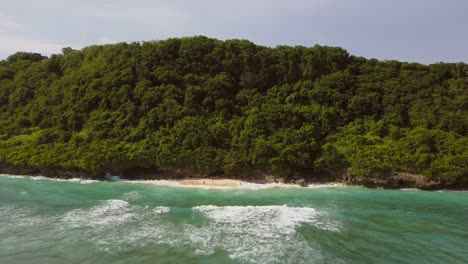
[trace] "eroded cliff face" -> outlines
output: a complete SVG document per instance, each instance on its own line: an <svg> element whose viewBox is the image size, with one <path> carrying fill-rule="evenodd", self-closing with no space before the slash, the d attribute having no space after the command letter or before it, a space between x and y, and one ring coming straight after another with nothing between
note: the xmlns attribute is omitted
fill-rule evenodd
<svg viewBox="0 0 468 264"><path fill-rule="evenodd" d="M384 177L358 177L352 174L348 171L343 178L344 183L350 185L354 185L372 188L398 189L405 188L415 188L423 190L455 189L468 189L468 182L460 180L449 181L441 179L433 179L417 174L413 174L402 172L394 172L391 174Z"/></svg>

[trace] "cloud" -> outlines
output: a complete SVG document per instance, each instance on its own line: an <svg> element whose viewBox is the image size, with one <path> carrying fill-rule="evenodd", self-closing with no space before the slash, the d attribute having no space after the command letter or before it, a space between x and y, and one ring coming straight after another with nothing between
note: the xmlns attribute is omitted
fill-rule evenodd
<svg viewBox="0 0 468 264"><path fill-rule="evenodd" d="M223 39L238 38L248 39L262 45L274 46L282 44L311 46L317 44L344 47L352 53L360 56L427 62L468 60L466 50L468 43L467 35L461 33L468 22L468 18L464 12L468 7L467 0L396 0L392 1L376 0L202 0L195 1L181 0L83 0L79 1L65 0L46 0L38 1L16 0L3 2L0 14L0 36L8 42L0 44L0 59L17 47L23 49L30 48L35 51L44 48L42 52L46 54L58 51L57 46L70 46L76 48L94 44L154 40L185 36L202 35Z"/></svg>
<svg viewBox="0 0 468 264"><path fill-rule="evenodd" d="M78 14L87 17L91 17L95 19L111 21L134 22L141 22L154 24L158 23L183 22L188 22L190 15L177 7L165 4L149 4L145 5L134 5L114 6L98 5L90 7L88 10Z"/></svg>
<svg viewBox="0 0 468 264"><path fill-rule="evenodd" d="M0 42L2 45L0 52L0 57L5 57L19 51L30 52L35 52L40 53L45 55L49 55L55 53L60 53L62 48L67 46L63 41L59 41L39 39L31 39L15 37L8 37L0 36Z"/></svg>
<svg viewBox="0 0 468 264"><path fill-rule="evenodd" d="M13 16L9 16L4 14L0 14L0 33L5 33L17 31L20 31L24 29L24 25L21 25L23 24L17 22Z"/></svg>
<svg viewBox="0 0 468 264"><path fill-rule="evenodd" d="M33 52L41 53L47 55L54 53L60 52L63 47L67 45L62 41L53 40L38 38L33 38L23 37L28 31L28 27L23 23L17 17L0 13L0 41L1 45L0 50L0 58L4 58L18 51Z"/></svg>

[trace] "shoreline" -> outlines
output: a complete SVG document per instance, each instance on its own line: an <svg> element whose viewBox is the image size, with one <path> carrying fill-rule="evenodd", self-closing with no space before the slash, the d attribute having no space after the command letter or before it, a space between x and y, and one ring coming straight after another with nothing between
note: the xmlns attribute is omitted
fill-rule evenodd
<svg viewBox="0 0 468 264"><path fill-rule="evenodd" d="M468 190L468 179L461 179L449 181L442 179L432 179L419 174L413 174L402 172L392 172L383 177L359 177L355 175L348 169L339 169L332 171L319 171L291 179L254 170L248 177L238 177L210 176L188 169L172 167L157 167L145 168L141 167L127 168L114 168L93 172L81 169L47 167L39 168L35 167L14 165L0 161L0 174L13 175L37 176L60 180L72 179L76 181L111 181L122 180L135 183L141 182L154 184L161 183L180 186L206 188L237 188L242 187L263 188L262 186L308 187L319 186L354 186L378 189L415 189L432 191L445 190Z"/></svg>
<svg viewBox="0 0 468 264"><path fill-rule="evenodd" d="M131 179L107 180L103 178L98 179L91 177L50 177L42 175L21 175L0 173L0 177L19 178L29 178L33 180L46 180L66 182L78 182L82 184L85 184L101 182L119 182L135 184L145 184L162 186L188 188L207 189L251 189L256 190L274 188L295 188L314 189L336 187L353 187L375 189L400 190L403 191L413 190L432 191L468 191L468 188L440 188L426 189L415 187L385 188L385 186L371 185L369 186L344 182L336 181L309 183L307 185L291 183L285 183L258 181L244 181L239 179L225 178L204 178L162 179Z"/></svg>
<svg viewBox="0 0 468 264"><path fill-rule="evenodd" d="M244 181L236 179L222 178L215 179L207 178L173 179L161 179L147 180L141 179L131 180L129 179L109 180L86 178L71 178L49 177L41 175L22 175L0 174L0 177L15 178L25 178L35 180L45 180L65 182L79 182L82 184L101 182L119 182L135 184L142 184L162 186L188 188L211 189L257 189L280 188L318 188L351 186L336 182L320 184L310 184L306 186L301 186L297 184L289 183L265 183Z"/></svg>
<svg viewBox="0 0 468 264"><path fill-rule="evenodd" d="M335 182L331 183L325 183L321 184L315 183L308 184L307 186L302 186L297 184L287 183L264 183L244 181L236 179L222 178L217 179L205 178L197 178L195 179L169 180L123 180L123 182L130 183L137 183L155 185L163 186L180 187L190 188L213 189L256 189L279 188L315 188L338 187L353 187L350 185L346 185L342 183Z"/></svg>

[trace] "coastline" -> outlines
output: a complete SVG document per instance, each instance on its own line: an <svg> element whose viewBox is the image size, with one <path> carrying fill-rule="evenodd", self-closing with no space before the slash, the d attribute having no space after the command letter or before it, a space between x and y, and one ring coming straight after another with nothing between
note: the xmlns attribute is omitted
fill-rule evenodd
<svg viewBox="0 0 468 264"><path fill-rule="evenodd" d="M311 188L325 186L353 186L369 188L394 189L415 189L432 191L445 190L468 190L468 181L446 181L439 179L431 179L422 175L399 172L395 172L385 177L356 177L347 169L317 172L307 176L291 179L256 171L247 177L240 177L208 176L188 169L174 168L131 168L123 169L113 168L99 172L92 172L80 169L69 169L48 167L44 168L38 168L27 166L18 166L0 162L0 174L16 176L14 175L36 176L59 180L92 181L104 181L125 180L125 182L165 185L184 187L215 188L254 188L259 189L267 187L307 187Z"/></svg>
<svg viewBox="0 0 468 264"><path fill-rule="evenodd" d="M280 188L317 188L336 187L340 187L349 186L342 183L336 183L338 182L320 184L314 183L309 184L306 186L302 186L297 184L289 183L264 183L244 181L236 179L221 178L217 179L205 178L198 178L196 179L168 180L124 180L124 182L129 183L136 183L158 185L164 186L181 187L190 188L213 189L257 189Z"/></svg>
<svg viewBox="0 0 468 264"><path fill-rule="evenodd" d="M267 183L251 182L234 179L221 178L217 179L205 178L196 178L198 179L164 180L132 180L122 179L114 182L120 182L134 184L142 184L173 187L205 189L246 189L255 190L275 188L310 188L312 189L334 187L350 187L352 186L341 183L330 183L318 184L316 183L305 186L289 183ZM90 179L88 178L57 178L47 177L40 175L22 175L0 174L0 177L15 178L21 178L35 180L46 180L64 182L78 182L81 184L87 184L101 182L113 182L111 181ZM359 187L358 185L353 187Z"/></svg>
<svg viewBox="0 0 468 264"><path fill-rule="evenodd" d="M438 191L468 191L468 187L463 187L457 186L450 188L451 186L440 185L430 189L424 188L412 187L388 188L384 185L372 184L356 184L356 182L337 181L319 182L303 184L277 182L257 181L246 181L238 179L226 178L204 178L162 179L126 179L125 178L114 181L135 184L145 184L162 186L186 188L209 189L251 189L255 190L275 188L295 188L314 189L336 187L353 187L375 189L390 189L406 191L411 190ZM40 175L20 175L0 173L0 177L19 178L29 178L33 180L48 180L66 182L78 182L81 184L87 184L99 182L113 182L113 180L108 180L101 178L97 179L94 177L51 177ZM376 180L371 178L370 180Z"/></svg>

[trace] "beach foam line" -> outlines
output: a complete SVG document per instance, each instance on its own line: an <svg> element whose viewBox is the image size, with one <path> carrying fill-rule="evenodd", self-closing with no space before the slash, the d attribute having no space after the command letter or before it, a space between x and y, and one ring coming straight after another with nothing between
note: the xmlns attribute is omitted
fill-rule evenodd
<svg viewBox="0 0 468 264"><path fill-rule="evenodd" d="M62 178L53 178L42 176L36 176L20 175L16 175L0 174L0 177L5 177L15 179L28 179L36 181L45 180L49 181L66 182L76 182L82 184L87 184L99 182L98 180L87 179L77 178L64 179Z"/></svg>
<svg viewBox="0 0 468 264"><path fill-rule="evenodd" d="M64 179L62 178L53 178L42 176L31 176L27 178L31 178L33 180L46 180L50 181L67 182L75 182L83 184L87 184L99 182L98 180L85 179L77 178Z"/></svg>
<svg viewBox="0 0 468 264"><path fill-rule="evenodd" d="M310 184L306 187L304 188L315 189L326 188L343 187L354 187L352 186L341 183L331 183L321 184L317 184L311 183L313 184Z"/></svg>
<svg viewBox="0 0 468 264"><path fill-rule="evenodd" d="M13 175L4 174L0 174L0 177L5 177L14 179L18 178L17 179L23 178L27 178L32 176Z"/></svg>
<svg viewBox="0 0 468 264"><path fill-rule="evenodd" d="M403 191L421 191L419 189L415 188L401 188L398 190Z"/></svg>
<svg viewBox="0 0 468 264"><path fill-rule="evenodd" d="M126 180L124 179L116 182L124 183L149 184L163 186L185 188L225 190L235 189L254 190L260 190L274 188L301 188L318 189L323 188L346 187L351 187L341 183L319 184L309 184L306 188L295 184L275 183L255 183L232 179L224 179L214 180L213 184L211 179L197 179L173 180ZM25 178L33 180L44 180L62 182L76 182L82 184L88 184L100 182L99 180L84 179L78 178L65 179L59 178L51 178L42 176L10 175L0 174L2 176L9 178L19 178L17 179ZM206 184L199 183L204 180L205 180ZM192 180L197 184L190 184ZM221 181L230 181L225 184Z"/></svg>
<svg viewBox="0 0 468 264"><path fill-rule="evenodd" d="M260 184L240 181L240 184L235 186L230 186L210 185L209 183L204 185L197 184L191 185L193 184L183 184L179 181L163 180L124 180L120 182L131 183L150 184L162 186L177 187L184 188L207 189L221 189L219 190L228 189L250 189L255 190L259 189L278 188L280 187L285 188L300 188L296 185L280 184L276 183L268 184Z"/></svg>
<svg viewBox="0 0 468 264"><path fill-rule="evenodd" d="M276 183L255 183L242 181L238 180L239 184L234 186L210 185L211 179L206 179L206 184L183 184L179 181L175 180L123 180L119 182L129 183L148 184L163 186L175 187L184 188L205 189L230 190L234 189L255 190L259 190L275 188L287 188L310 189L330 188L339 187L347 187L349 186L340 183L324 184L310 184L306 187L302 187L298 185L294 184Z"/></svg>

